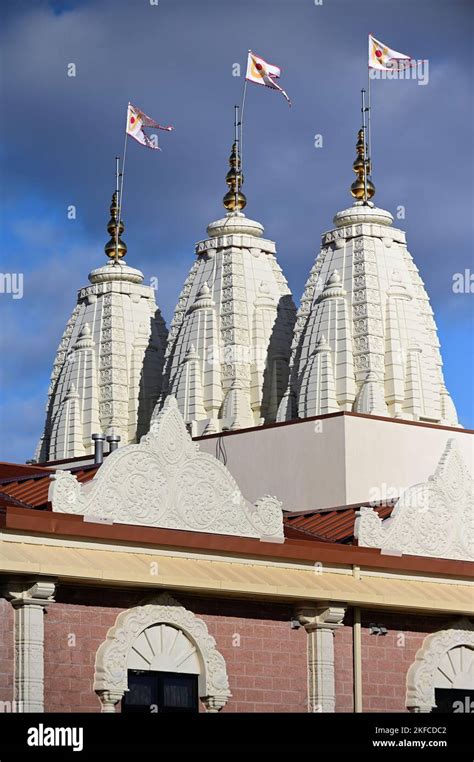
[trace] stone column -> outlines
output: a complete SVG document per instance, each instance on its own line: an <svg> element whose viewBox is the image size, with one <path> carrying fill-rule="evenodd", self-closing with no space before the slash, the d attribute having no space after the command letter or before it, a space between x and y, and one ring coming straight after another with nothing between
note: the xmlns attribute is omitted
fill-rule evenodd
<svg viewBox="0 0 474 762"><path fill-rule="evenodd" d="M95 690L101 703L101 713L116 713L116 706L122 699L124 694L123 691L117 692L106 690Z"/></svg>
<svg viewBox="0 0 474 762"><path fill-rule="evenodd" d="M15 705L18 712L44 712L44 615L46 606L54 601L55 581L46 579L35 580L15 580L6 585L4 591L5 597L10 600L15 611L14 626L15 661L14 694Z"/></svg>
<svg viewBox="0 0 474 762"><path fill-rule="evenodd" d="M216 713L220 711L226 704L230 697L229 691L221 695L217 694L210 696L204 697L200 697L206 709L206 713Z"/></svg>
<svg viewBox="0 0 474 762"><path fill-rule="evenodd" d="M302 609L297 612L298 619L308 634L309 712L335 712L335 678L334 655L334 638L335 630L341 625L347 608L340 605L323 604L314 607Z"/></svg>

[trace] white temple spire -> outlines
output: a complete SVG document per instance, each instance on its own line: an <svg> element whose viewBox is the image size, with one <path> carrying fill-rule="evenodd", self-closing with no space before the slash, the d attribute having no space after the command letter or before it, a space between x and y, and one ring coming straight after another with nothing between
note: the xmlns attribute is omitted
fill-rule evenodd
<svg viewBox="0 0 474 762"><path fill-rule="evenodd" d="M336 390L331 355L331 349L324 335L321 335L311 358L307 365L307 371L302 379L300 398L300 410L304 411L305 417L337 412L339 409L336 398Z"/></svg>
<svg viewBox="0 0 474 762"><path fill-rule="evenodd" d="M280 405L278 420L307 417L328 405L327 396L319 381L322 368L316 369L315 356L323 333L328 337L331 364L335 376L337 409L375 415L399 417L447 425L447 421L458 422L455 409L444 384L435 322L427 293L406 244L405 232L392 227L393 217L389 212L375 207L370 200L376 190L370 182L366 193L363 161L364 135L359 133L354 170L358 177L350 189L356 200L352 207L336 214L334 218L335 228L322 236L322 246L307 282L297 317L292 347L290 383Z"/></svg>
<svg viewBox="0 0 474 762"><path fill-rule="evenodd" d="M72 450L79 455L85 455L86 452L83 443L83 431L80 408L80 398L74 383L71 383L66 394L58 416L55 419L51 436L51 441L57 455L57 459L61 459L69 457Z"/></svg>
<svg viewBox="0 0 474 762"><path fill-rule="evenodd" d="M119 434L122 444L134 442L147 431L152 411L161 390L161 381L167 332L151 287L143 285L144 273L127 265L123 258L128 249L120 237L124 229L123 222L118 219L117 197L114 193L110 210L111 216L107 228L111 238L104 248L111 261L89 273L89 285L79 290L76 306L64 332L54 363L48 399L45 427L36 452L36 459L41 462L90 455L93 451L92 433Z"/></svg>
<svg viewBox="0 0 474 762"><path fill-rule="evenodd" d="M295 310L289 288L275 257L275 243L263 238L262 224L245 217L242 211L247 201L241 190L242 182L238 145L234 143L226 180L229 190L224 199L224 207L229 210L225 217L210 224L207 229L208 238L196 244L197 259L192 267L179 298L170 330L164 376L164 388L158 408L162 407L168 395L175 395L181 413L197 434L211 434L222 430L255 426L275 420L277 409L287 385L291 339L294 322ZM200 358L189 365L189 353L192 345Z"/></svg>

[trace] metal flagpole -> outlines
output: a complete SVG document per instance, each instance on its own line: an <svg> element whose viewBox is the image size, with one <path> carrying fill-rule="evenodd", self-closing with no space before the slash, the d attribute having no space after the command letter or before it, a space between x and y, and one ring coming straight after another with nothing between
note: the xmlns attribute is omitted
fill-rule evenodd
<svg viewBox="0 0 474 762"><path fill-rule="evenodd" d="M362 114L363 132L364 148L364 202L366 205L368 201L367 192L367 158L366 125L366 118L365 95L365 89L362 89L361 93L362 95L362 104L361 108Z"/></svg>
<svg viewBox="0 0 474 762"><path fill-rule="evenodd" d="M240 150L241 168L241 172L243 172L243 124L244 112L246 96L247 82L247 78L244 81L243 93L240 114Z"/></svg>
<svg viewBox="0 0 474 762"><path fill-rule="evenodd" d="M370 68L368 65L368 103L367 114L368 118L367 122L368 126L368 149L369 171L369 178L372 174L372 155L371 132L371 87Z"/></svg>
<svg viewBox="0 0 474 762"><path fill-rule="evenodd" d="M116 186L115 191L117 195L117 204L119 201L119 188L120 166L120 156L115 156L116 168ZM118 249L119 229L120 211L118 217L118 223L116 227L115 236L115 264L119 263L118 262Z"/></svg>
<svg viewBox="0 0 474 762"><path fill-rule="evenodd" d="M122 170L120 174L120 189L118 186L118 176L117 179L117 190L119 197L118 220L116 239L116 262L118 262L118 230L120 225L122 209L123 190L125 166L127 146L128 137L128 133L127 129L128 125L128 105L127 107L126 128L124 146L122 166Z"/></svg>
<svg viewBox="0 0 474 762"><path fill-rule="evenodd" d="M236 144L236 165L235 169L236 173L235 194L235 210L237 213L238 207L239 179L239 172L241 172L241 168L238 167L239 159L240 148L239 143L239 106L235 104L234 109L234 141Z"/></svg>

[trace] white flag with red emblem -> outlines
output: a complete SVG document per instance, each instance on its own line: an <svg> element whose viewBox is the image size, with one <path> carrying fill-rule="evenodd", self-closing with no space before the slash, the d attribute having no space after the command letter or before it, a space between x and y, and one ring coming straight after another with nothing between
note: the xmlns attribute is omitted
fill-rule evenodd
<svg viewBox="0 0 474 762"><path fill-rule="evenodd" d="M373 35L369 34L368 63L369 68L385 70L394 69L400 69L410 65L411 57L390 48L383 43L375 39Z"/></svg>
<svg viewBox="0 0 474 762"><path fill-rule="evenodd" d="M275 81L279 77L281 72L279 67L268 63L262 58L258 56L249 50L246 75L246 80L280 91L291 107L291 102L287 94Z"/></svg>
<svg viewBox="0 0 474 762"><path fill-rule="evenodd" d="M149 127L169 131L173 130L173 126L162 126L130 103L128 104L126 132L138 142L154 150L161 150L149 136L144 132L143 127Z"/></svg>

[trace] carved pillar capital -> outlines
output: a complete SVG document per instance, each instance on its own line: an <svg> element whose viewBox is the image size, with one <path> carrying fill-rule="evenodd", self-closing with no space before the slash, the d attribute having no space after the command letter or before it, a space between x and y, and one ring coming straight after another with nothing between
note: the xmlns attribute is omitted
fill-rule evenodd
<svg viewBox="0 0 474 762"><path fill-rule="evenodd" d="M101 709L102 713L115 713L116 709L116 705L120 702L123 696L123 691L97 690L96 689L96 693L101 703Z"/></svg>
<svg viewBox="0 0 474 762"><path fill-rule="evenodd" d="M15 609L27 605L45 607L50 603L54 603L54 597L56 586L56 580L52 578L46 578L37 580L27 579L13 579L4 584L2 590L3 594L11 603Z"/></svg>
<svg viewBox="0 0 474 762"><path fill-rule="evenodd" d="M335 712L335 676L334 653L334 638L335 630L341 626L347 606L327 602L312 606L303 607L297 610L296 615L308 634L308 669L309 685L308 708L310 712Z"/></svg>
<svg viewBox="0 0 474 762"><path fill-rule="evenodd" d="M206 707L206 712L211 713L217 713L225 706L228 701L230 696L229 691L220 695L216 694L211 696L202 697L201 699Z"/></svg>
<svg viewBox="0 0 474 762"><path fill-rule="evenodd" d="M308 633L312 632L319 629L334 630L342 625L347 607L339 604L321 604L317 606L298 609L296 614L299 621Z"/></svg>

